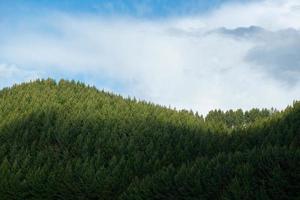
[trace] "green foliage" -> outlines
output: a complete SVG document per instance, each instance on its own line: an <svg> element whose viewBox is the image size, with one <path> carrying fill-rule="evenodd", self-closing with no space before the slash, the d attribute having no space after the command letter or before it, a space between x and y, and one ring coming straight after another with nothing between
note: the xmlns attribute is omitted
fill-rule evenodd
<svg viewBox="0 0 300 200"><path fill-rule="evenodd" d="M62 80L58 83L50 79L14 86L0 91L0 199L134 199L231 199L300 199L300 103L296 102L284 111L253 109L245 112L241 110L224 112L219 110L212 111L204 118L196 113L171 109L135 99L128 99L90 87L78 82Z"/></svg>

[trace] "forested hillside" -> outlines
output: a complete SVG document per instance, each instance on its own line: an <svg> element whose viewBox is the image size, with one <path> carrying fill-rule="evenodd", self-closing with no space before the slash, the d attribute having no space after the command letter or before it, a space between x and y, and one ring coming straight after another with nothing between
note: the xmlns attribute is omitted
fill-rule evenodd
<svg viewBox="0 0 300 200"><path fill-rule="evenodd" d="M111 199L134 200L155 199L159 200L168 199L174 200L178 199L203 200L221 199L234 200L258 199L267 200L279 199L300 200L300 103L296 102L284 111L253 109L249 111L212 111L205 117L189 111L180 111L133 99L128 99L87 86L81 83L65 81L56 82L49 79L14 86L0 91L0 199L102 199Z"/></svg>

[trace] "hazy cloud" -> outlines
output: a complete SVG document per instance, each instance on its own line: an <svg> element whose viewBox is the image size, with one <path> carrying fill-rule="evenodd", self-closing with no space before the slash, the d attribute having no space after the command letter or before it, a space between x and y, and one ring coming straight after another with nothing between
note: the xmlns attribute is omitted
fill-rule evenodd
<svg viewBox="0 0 300 200"><path fill-rule="evenodd" d="M0 88L11 86L17 82L24 81L28 81L33 80L38 78L39 76L38 72L27 70L22 69L17 67L17 66L0 63Z"/></svg>
<svg viewBox="0 0 300 200"><path fill-rule="evenodd" d="M275 31L269 31L260 27L254 26L249 27L241 27L233 29L222 28L209 32L213 34L215 33L230 37L237 40L244 40L251 41L255 44L247 53L245 57L245 61L258 65L259 69L264 70L276 79L288 82L290 85L294 85L298 81L300 80L300 31L292 28Z"/></svg>

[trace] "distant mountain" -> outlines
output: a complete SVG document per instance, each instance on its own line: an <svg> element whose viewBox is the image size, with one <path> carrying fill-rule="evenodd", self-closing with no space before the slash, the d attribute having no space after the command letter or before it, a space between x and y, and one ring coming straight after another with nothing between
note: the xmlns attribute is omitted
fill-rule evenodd
<svg viewBox="0 0 300 200"><path fill-rule="evenodd" d="M296 29L293 28L283 29L276 31L271 31L258 26L251 26L247 27L239 27L232 29L223 27L215 29L210 31L209 34L213 34L212 33L225 35L239 39L253 39L266 41L271 40L271 41L278 40L283 40L281 39L288 40L289 38L293 39L296 38L300 38L300 31Z"/></svg>
<svg viewBox="0 0 300 200"><path fill-rule="evenodd" d="M214 110L204 117L190 111L183 110L179 111L150 103L133 99L126 99L117 95L101 91L78 82L61 80L59 83L49 79L14 86L0 91L0 199L131 199L292 199L300 199L300 103L296 102L284 111L253 109L249 111L233 110L226 111ZM244 30L237 30L241 35ZM254 32L260 30L253 27Z"/></svg>
<svg viewBox="0 0 300 200"><path fill-rule="evenodd" d="M209 32L212 33L225 35L239 39L249 39L258 38L263 36L266 34L270 33L271 32L261 27L255 26L250 26L248 27L240 27L232 29L227 28L223 27L215 29Z"/></svg>
<svg viewBox="0 0 300 200"><path fill-rule="evenodd" d="M256 34L266 31L266 30L261 27L255 26L250 26L248 27L239 27L234 29L230 29L223 27L218 29L216 29L220 32L224 34L230 34L240 36L244 36Z"/></svg>

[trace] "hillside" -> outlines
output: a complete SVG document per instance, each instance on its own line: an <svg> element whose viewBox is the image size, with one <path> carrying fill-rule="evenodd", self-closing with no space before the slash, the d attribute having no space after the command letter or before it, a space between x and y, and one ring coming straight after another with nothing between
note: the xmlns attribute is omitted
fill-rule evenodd
<svg viewBox="0 0 300 200"><path fill-rule="evenodd" d="M189 111L180 111L133 99L125 99L120 96L98 90L80 83L61 80L59 83L49 79L14 86L0 91L0 199L120 199L124 200L145 199L250 199L300 199L300 103L296 102L284 111L253 109L245 112L241 110L224 112L218 110L212 111L205 117Z"/></svg>

